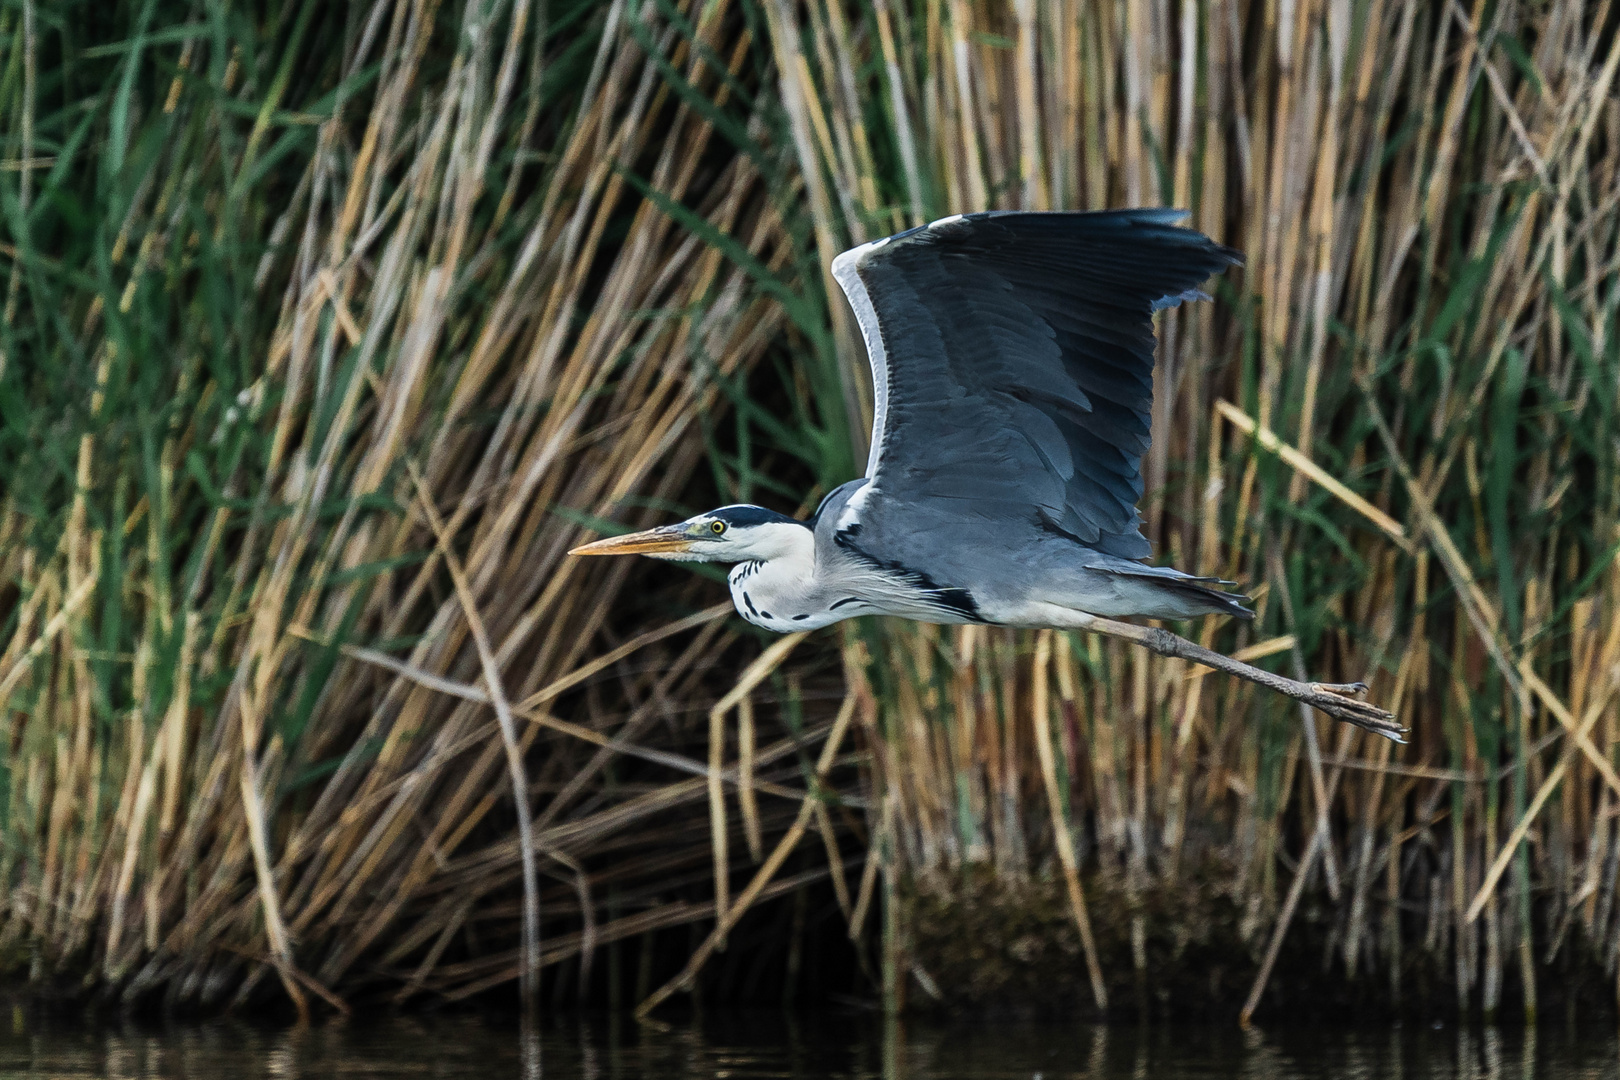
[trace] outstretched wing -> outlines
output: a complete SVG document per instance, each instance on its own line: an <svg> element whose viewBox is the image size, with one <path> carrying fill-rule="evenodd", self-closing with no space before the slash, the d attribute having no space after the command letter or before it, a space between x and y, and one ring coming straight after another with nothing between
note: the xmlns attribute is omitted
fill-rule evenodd
<svg viewBox="0 0 1620 1080"><path fill-rule="evenodd" d="M953 217L842 253L833 261L833 273L848 297L861 328L873 370L876 410L866 489L851 504L879 498L895 506L926 504L955 516L1005 521L1035 515L1046 525L1098 550L1129 559L1146 558L1151 548L1139 531L1140 459L1149 445L1154 355L1153 311L1202 296L1196 288L1210 276L1243 261L1240 254L1176 223L1186 214L1170 209L1094 213L989 212Z"/></svg>

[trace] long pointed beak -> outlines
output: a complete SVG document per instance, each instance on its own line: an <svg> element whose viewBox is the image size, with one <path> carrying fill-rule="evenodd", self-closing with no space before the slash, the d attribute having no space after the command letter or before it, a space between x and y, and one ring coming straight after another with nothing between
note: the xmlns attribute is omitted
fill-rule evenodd
<svg viewBox="0 0 1620 1080"><path fill-rule="evenodd" d="M693 545L685 525L671 525L631 534L603 539L570 550L567 554L583 556L641 554L651 554L688 551Z"/></svg>

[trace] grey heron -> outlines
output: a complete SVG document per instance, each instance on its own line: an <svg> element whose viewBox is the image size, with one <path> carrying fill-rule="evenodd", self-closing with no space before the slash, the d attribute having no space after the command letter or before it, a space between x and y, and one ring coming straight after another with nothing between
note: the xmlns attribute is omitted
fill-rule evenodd
<svg viewBox="0 0 1620 1080"><path fill-rule="evenodd" d="M579 546L574 555L640 554L670 560L734 563L728 582L737 611L752 624L781 633L810 630L863 614L888 614L925 622L1094 631L1248 679L1399 742L1404 730L1391 714L1358 699L1365 685L1310 683L1280 677L1158 628L1120 621L1125 616L1181 620L1203 615L1252 616L1226 582L1144 563L1151 546L1140 530L1141 460L1150 443L1156 311L1205 296L1198 286L1243 259L1239 253L1179 224L1181 210L1140 209L1108 212L987 212L953 216L842 252L831 267L859 323L873 374L875 417L865 475L831 491L808 521L749 505L726 506L678 523Z"/></svg>

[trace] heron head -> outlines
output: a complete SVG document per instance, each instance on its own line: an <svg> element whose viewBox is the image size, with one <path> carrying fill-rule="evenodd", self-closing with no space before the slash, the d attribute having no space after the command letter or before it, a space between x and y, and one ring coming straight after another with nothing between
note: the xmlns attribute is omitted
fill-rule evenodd
<svg viewBox="0 0 1620 1080"><path fill-rule="evenodd" d="M604 539L572 549L570 555L603 555L640 554L671 561L731 563L767 560L813 549L813 533L806 523L757 506L732 504L677 523L627 535Z"/></svg>

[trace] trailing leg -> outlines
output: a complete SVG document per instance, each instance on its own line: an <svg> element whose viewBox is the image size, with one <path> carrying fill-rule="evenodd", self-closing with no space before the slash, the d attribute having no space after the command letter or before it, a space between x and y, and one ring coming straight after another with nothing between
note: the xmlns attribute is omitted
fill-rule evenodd
<svg viewBox="0 0 1620 1080"><path fill-rule="evenodd" d="M1398 742L1404 742L1405 727L1400 725L1393 714L1350 695L1363 693L1367 688L1364 683L1335 684L1302 682L1272 673L1206 648L1162 628L1148 627L1082 614L1076 621L1076 627L1120 638L1141 646L1159 655L1191 661L1247 680L1305 703L1335 719L1349 723Z"/></svg>

